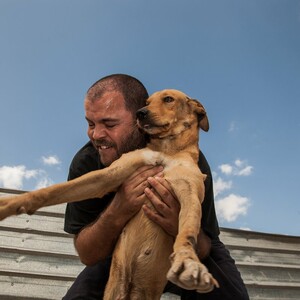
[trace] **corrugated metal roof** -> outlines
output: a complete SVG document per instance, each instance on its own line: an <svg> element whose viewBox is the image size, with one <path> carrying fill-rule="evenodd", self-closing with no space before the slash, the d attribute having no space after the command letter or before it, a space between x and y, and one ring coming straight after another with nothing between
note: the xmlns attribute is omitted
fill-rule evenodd
<svg viewBox="0 0 300 300"><path fill-rule="evenodd" d="M83 268L74 249L72 236L63 232L64 205L59 205L40 210L33 216L23 215L16 217L12 217L0 222L0 299L61 299L78 274ZM300 300L300 237L261 233L249 231L221 228L221 238L233 256L245 282L251 299L263 300L268 299L278 299L282 300L293 299ZM168 294L162 298L170 300L180 298ZM19 191L11 191L15 194Z"/></svg>

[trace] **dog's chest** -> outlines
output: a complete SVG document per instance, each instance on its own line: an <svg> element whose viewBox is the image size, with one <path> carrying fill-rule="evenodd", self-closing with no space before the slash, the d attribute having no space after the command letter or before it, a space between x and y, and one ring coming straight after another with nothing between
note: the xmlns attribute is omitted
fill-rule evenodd
<svg viewBox="0 0 300 300"><path fill-rule="evenodd" d="M185 168L189 169L191 168L195 168L195 164L193 160L189 155L190 154L182 154L182 153L175 155L168 155L164 153L148 149L144 149L146 150L143 150L143 156L145 164L156 165L162 165L166 171L170 171L174 169L175 168Z"/></svg>
<svg viewBox="0 0 300 300"><path fill-rule="evenodd" d="M191 161L186 159L182 159L181 157L166 157L164 160L164 171L167 172L172 172L181 169L189 170L195 168L195 164Z"/></svg>

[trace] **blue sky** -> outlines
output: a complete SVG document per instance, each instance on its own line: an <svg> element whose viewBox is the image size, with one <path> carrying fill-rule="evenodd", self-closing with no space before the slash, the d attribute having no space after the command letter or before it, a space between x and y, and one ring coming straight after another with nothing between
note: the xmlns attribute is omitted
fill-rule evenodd
<svg viewBox="0 0 300 300"><path fill-rule="evenodd" d="M0 0L0 95L1 107L0 130L1 141L0 154L0 186L28 190L66 180L70 162L74 154L87 140L83 106L83 98L88 87L99 78L112 73L126 73L137 77L144 83L150 93L167 88L179 89L202 102L206 108L210 122L210 132L201 134L200 147L207 157L214 175L216 205L220 226L249 229L255 231L300 235L299 155L300 151L300 0L206 0L152 0L80 0Z"/></svg>

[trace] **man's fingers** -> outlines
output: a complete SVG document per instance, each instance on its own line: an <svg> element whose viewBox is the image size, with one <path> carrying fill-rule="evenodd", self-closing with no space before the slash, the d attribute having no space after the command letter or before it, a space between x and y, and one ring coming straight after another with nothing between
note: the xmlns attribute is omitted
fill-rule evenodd
<svg viewBox="0 0 300 300"><path fill-rule="evenodd" d="M162 176L163 167L161 166L144 166L139 168L128 178L127 182L134 182L136 186L147 180L148 177L155 176Z"/></svg>
<svg viewBox="0 0 300 300"><path fill-rule="evenodd" d="M144 191L145 194L150 201L154 207L155 209L155 213L158 214L164 215L164 211L167 209L169 209L169 206L163 202L159 196L158 196L156 192L147 187Z"/></svg>
<svg viewBox="0 0 300 300"><path fill-rule="evenodd" d="M148 181L151 186L159 196L160 197L159 202L163 201L168 207L171 207L175 205L179 207L179 203L170 185L164 178L156 176L155 178L151 177L148 178Z"/></svg>

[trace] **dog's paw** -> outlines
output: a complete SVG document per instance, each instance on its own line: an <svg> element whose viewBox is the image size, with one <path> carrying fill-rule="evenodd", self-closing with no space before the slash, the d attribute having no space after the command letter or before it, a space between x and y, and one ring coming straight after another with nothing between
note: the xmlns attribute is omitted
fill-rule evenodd
<svg viewBox="0 0 300 300"><path fill-rule="evenodd" d="M142 151L144 162L145 164L154 165L158 165L162 163L163 158L163 154L159 152L147 149L143 149L143 153Z"/></svg>
<svg viewBox="0 0 300 300"><path fill-rule="evenodd" d="M219 287L218 283L208 271L206 267L201 263L196 255L191 251L185 249L171 255L172 265L167 275L168 280L172 282L182 288L189 290L196 290L200 293L205 293L209 292L213 290L215 286Z"/></svg>
<svg viewBox="0 0 300 300"><path fill-rule="evenodd" d="M17 215L25 213L30 213L30 211L31 205L25 201L22 201L22 196L20 195L14 195L16 196L0 197L0 221L10 216Z"/></svg>

